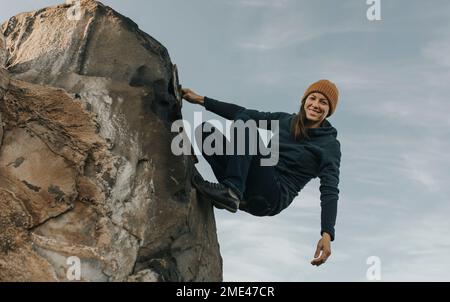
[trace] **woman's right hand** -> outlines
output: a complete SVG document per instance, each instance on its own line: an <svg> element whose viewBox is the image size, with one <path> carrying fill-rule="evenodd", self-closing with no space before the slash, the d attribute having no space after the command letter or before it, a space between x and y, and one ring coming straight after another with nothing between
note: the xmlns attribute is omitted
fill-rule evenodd
<svg viewBox="0 0 450 302"><path fill-rule="evenodd" d="M192 90L188 88L182 88L182 98L183 98L187 101L194 104L198 104L203 105L204 101L204 97L199 95Z"/></svg>
<svg viewBox="0 0 450 302"><path fill-rule="evenodd" d="M324 232L321 239L319 241L317 245L316 251L314 255L314 259L311 262L312 265L320 266L321 265L327 261L331 254L331 237L328 233Z"/></svg>

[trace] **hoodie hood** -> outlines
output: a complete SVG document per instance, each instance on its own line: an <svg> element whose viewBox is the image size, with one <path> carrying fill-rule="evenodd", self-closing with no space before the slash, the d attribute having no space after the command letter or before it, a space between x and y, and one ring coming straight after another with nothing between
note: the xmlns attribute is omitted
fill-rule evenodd
<svg viewBox="0 0 450 302"><path fill-rule="evenodd" d="M327 119L325 119L321 127L317 128L312 128L308 129L308 134L312 137L331 136L332 136L335 138L337 138L337 131Z"/></svg>
<svg viewBox="0 0 450 302"><path fill-rule="evenodd" d="M321 127L317 128L311 128L307 129L307 132L310 137L311 138L315 138L329 136L335 138L337 138L337 131L327 119L325 119ZM289 123L292 127L292 123L295 121L295 117L298 115L296 113L292 113L292 116Z"/></svg>

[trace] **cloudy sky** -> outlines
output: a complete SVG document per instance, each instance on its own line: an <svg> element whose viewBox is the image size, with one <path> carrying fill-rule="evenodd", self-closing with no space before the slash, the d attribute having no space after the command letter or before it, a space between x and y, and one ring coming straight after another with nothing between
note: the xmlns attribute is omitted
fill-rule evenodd
<svg viewBox="0 0 450 302"><path fill-rule="evenodd" d="M336 238L332 245L332 257L321 268L310 265L320 231L320 204L319 179L310 182L289 208L276 217L259 218L243 213L216 212L218 233L224 264L224 280L229 281L367 281L368 257L379 257L382 281L450 281L450 236L450 203L450 128L448 86L450 79L450 2L446 0L381 0L381 21L368 21L366 0L188 0L103 0L106 4L134 20L140 27L167 47L173 62L178 65L182 84L204 95L258 110L296 112L302 95L309 84L321 78L328 78L338 85L342 94L336 112L329 120L337 128L342 150L340 193ZM13 2L0 0L0 20L6 20L13 14L63 2L46 0L22 0ZM193 120L193 111L202 109L186 103L183 113L186 119ZM214 180L210 169L203 160L198 166L207 178ZM204 118L215 118L213 114L204 112Z"/></svg>

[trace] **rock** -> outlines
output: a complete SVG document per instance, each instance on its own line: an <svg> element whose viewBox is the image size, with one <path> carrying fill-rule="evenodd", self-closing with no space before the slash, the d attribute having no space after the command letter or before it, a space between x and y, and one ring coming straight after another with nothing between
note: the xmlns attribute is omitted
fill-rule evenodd
<svg viewBox="0 0 450 302"><path fill-rule="evenodd" d="M129 282L156 282L160 280L158 274L157 274L151 270L147 269L142 271L141 271L134 275L128 277L126 281Z"/></svg>
<svg viewBox="0 0 450 302"><path fill-rule="evenodd" d="M0 30L0 100L1 100L6 92L7 87L9 82L9 78L6 71L4 70L4 66L6 62L6 42L4 38L3 34ZM1 113L0 111L0 148L1 148L3 136L3 125Z"/></svg>
<svg viewBox="0 0 450 302"><path fill-rule="evenodd" d="M3 138L3 124L1 115L1 111L0 114L0 149L2 144Z"/></svg>
<svg viewBox="0 0 450 302"><path fill-rule="evenodd" d="M5 66L7 58L6 46L6 42L5 40L2 32L0 32L0 68L2 68Z"/></svg>
<svg viewBox="0 0 450 302"><path fill-rule="evenodd" d="M80 260L82 281L222 281L222 260L220 255L213 210L210 203L197 198L189 180L194 168L192 157L174 156L170 148L172 138L177 134L169 132L171 123L182 116L172 85L172 64L166 48L141 30L132 21L97 1L85 0L81 2L80 20L68 18L69 5L64 4L14 16L0 27L6 39L8 73L0 72L0 82L3 93L0 99L0 114L3 120L3 142L0 146L0 227L2 231L0 237L0 281L66 281L73 257Z"/></svg>

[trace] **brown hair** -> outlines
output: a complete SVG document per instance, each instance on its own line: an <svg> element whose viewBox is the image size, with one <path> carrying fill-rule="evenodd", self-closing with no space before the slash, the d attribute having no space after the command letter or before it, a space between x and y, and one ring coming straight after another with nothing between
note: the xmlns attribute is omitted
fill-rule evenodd
<svg viewBox="0 0 450 302"><path fill-rule="evenodd" d="M305 109L304 111L305 100L306 102L306 98L305 96L302 100L299 112L298 113L294 118L292 124L291 128L291 132L293 135L295 140L308 139L310 138L306 127L306 123L307 119Z"/></svg>

